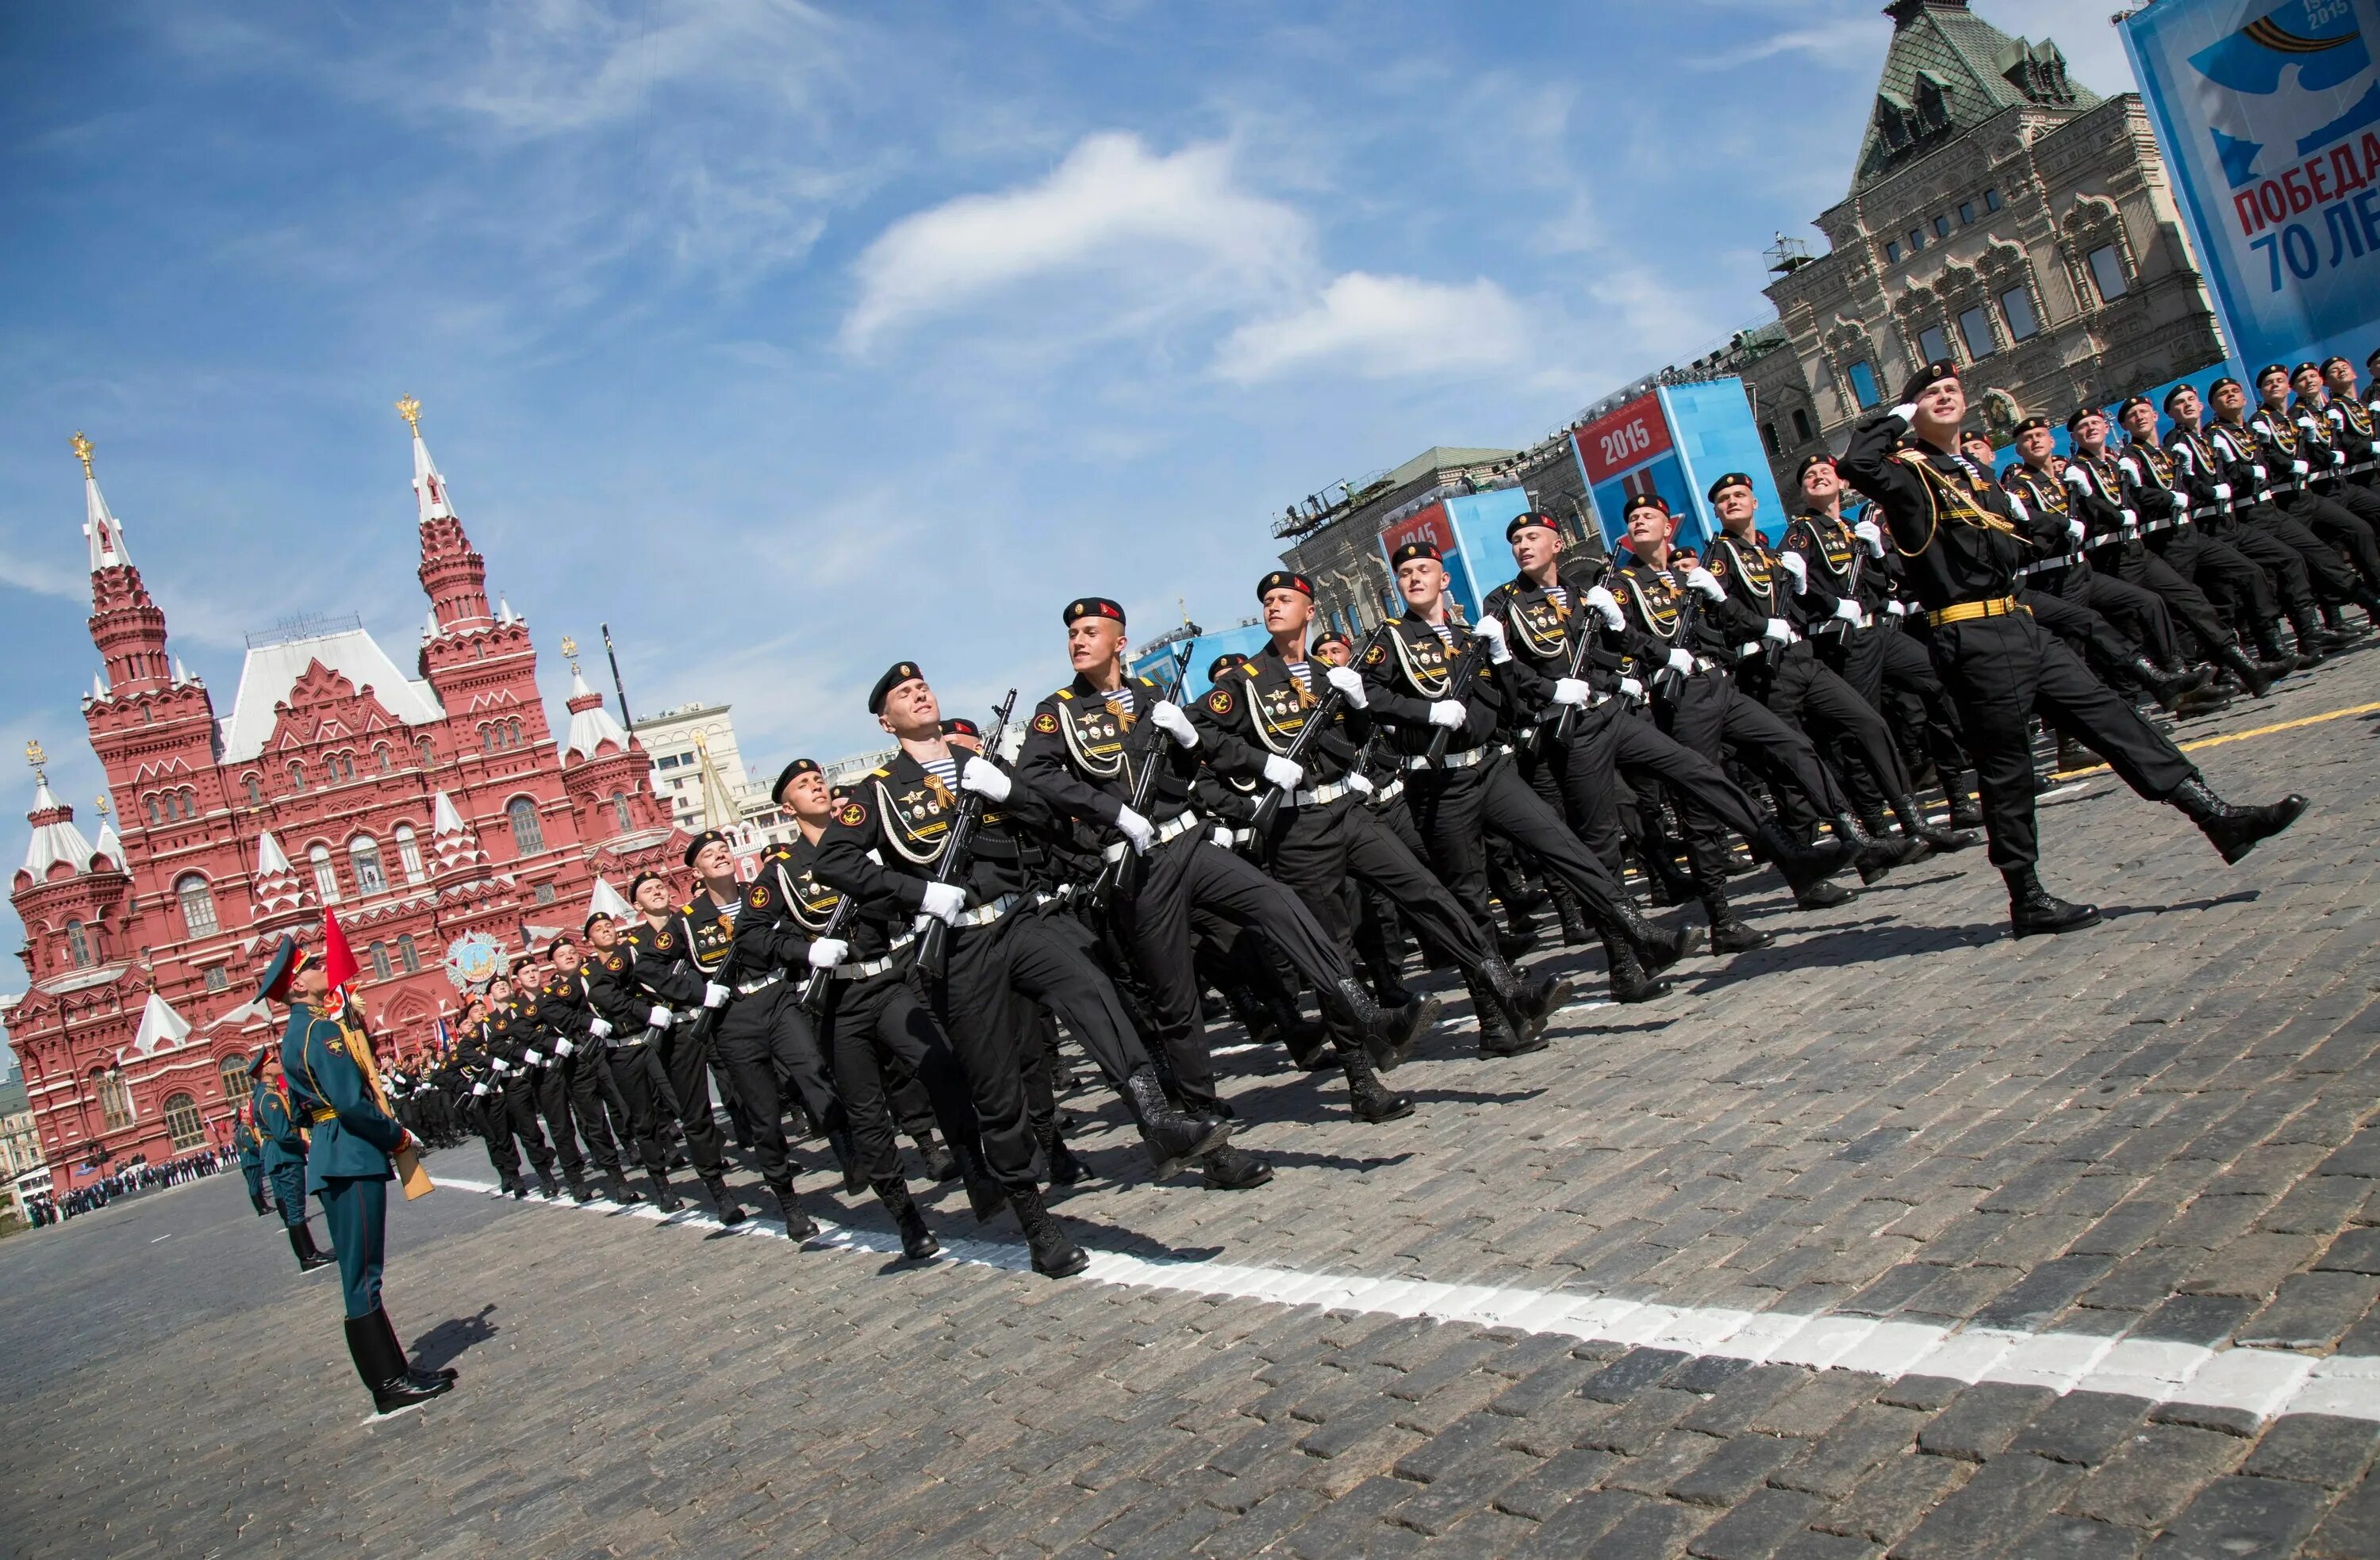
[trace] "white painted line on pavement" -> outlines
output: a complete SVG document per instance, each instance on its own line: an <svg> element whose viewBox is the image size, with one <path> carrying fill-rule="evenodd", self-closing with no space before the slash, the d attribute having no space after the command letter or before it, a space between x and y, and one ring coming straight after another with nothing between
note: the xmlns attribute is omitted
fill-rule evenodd
<svg viewBox="0 0 2380 1560"><path fill-rule="evenodd" d="M1861 1371L1889 1377L1918 1375L2127 1395L2155 1401L2241 1410L2265 1421L2290 1412L2318 1412L2380 1423L2380 1356L2314 1356L2241 1346L2220 1350L2181 1342L1975 1327L1956 1328L1832 1313L1809 1314L1662 1305L1594 1294L1323 1274L1216 1262L1160 1262L1115 1252L1093 1252L1083 1278L1092 1282L1404 1317L1418 1317L1767 1363ZM942 1243L944 1259L1011 1272L1030 1273L1029 1252L1021 1244L951 1238ZM806 1244L869 1254L900 1256L898 1237L820 1222L821 1233ZM710 1230L724 1229L714 1216L687 1209L667 1215L646 1204L553 1203L543 1203ZM757 1216L725 1233L783 1240L782 1221ZM439 1186L507 1198L500 1186L442 1177Z"/></svg>

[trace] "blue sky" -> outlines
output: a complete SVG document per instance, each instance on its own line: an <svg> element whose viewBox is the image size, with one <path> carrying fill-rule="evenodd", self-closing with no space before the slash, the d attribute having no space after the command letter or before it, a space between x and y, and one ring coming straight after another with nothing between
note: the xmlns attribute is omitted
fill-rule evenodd
<svg viewBox="0 0 2380 1560"><path fill-rule="evenodd" d="M1612 386L1764 316L1762 248L1842 195L1890 27L1873 0L1672 0L1660 6L1005 4L815 7L776 0L522 0L505 5L180 4L8 7L0 18L0 161L11 209L0 296L0 744L39 736L87 828L100 781L77 705L94 671L71 431L80 428L179 653L229 710L244 634L301 612L357 612L408 664L422 612L400 393L422 398L424 430L497 590L538 630L557 714L560 637L612 623L637 707L726 698L755 768L868 745L863 691L891 659L917 657L959 710L1064 680L1058 606L1088 590L1119 596L1144 629L1244 615L1283 503L1440 443L1520 445ZM2107 92L2131 84L2103 7L1978 0L1978 11L2013 32L2057 34L2083 80ZM27 830L12 802L0 849L18 861Z"/></svg>

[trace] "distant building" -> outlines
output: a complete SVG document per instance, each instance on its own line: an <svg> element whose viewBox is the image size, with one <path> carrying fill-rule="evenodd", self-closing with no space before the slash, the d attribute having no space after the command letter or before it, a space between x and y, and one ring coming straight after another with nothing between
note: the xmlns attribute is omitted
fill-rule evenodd
<svg viewBox="0 0 2380 1560"><path fill-rule="evenodd" d="M728 705L697 703L664 710L634 723L633 732L651 760L650 780L653 792L670 810L673 822L690 834L715 828L733 836L739 854L756 851L767 844L791 841L796 831L795 824L768 793L768 781L753 778L745 768Z"/></svg>
<svg viewBox="0 0 2380 1560"><path fill-rule="evenodd" d="M51 1185L48 1168L42 1153L39 1134L21 1072L0 1083L0 1187L9 1210L19 1222L27 1218L27 1198L49 1192Z"/></svg>

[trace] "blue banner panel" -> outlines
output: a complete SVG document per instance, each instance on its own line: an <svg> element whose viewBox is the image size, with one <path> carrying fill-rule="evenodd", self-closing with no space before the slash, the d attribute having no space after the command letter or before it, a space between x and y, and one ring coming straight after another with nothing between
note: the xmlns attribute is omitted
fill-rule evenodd
<svg viewBox="0 0 2380 1560"><path fill-rule="evenodd" d="M1682 466L1682 476L1706 536L1720 529L1718 519L1705 496L1712 483L1724 474L1740 473L1750 477L1758 503L1755 517L1759 529L1773 541L1781 538L1791 517L1781 503L1742 380L1731 377L1709 381L1661 387L1658 393ZM1682 527L1678 546L1700 546L1683 539Z"/></svg>
<svg viewBox="0 0 2380 1560"><path fill-rule="evenodd" d="M1597 485L1591 495L1598 525L1609 550L1616 553L1624 549L1624 508L1630 497L1640 492L1655 492L1666 501L1672 514L1682 517L1675 539L1679 547L1699 548L1708 534L1701 518L1702 511L1676 452L1669 452L1628 472L1625 476Z"/></svg>
<svg viewBox="0 0 2380 1560"><path fill-rule="evenodd" d="M1252 657L1270 640L1261 623L1226 629L1206 632L1190 641L1192 653L1182 696L1184 703L1204 695L1213 685L1206 672L1215 658L1230 652ZM1163 687L1171 681L1172 664L1182 651L1182 641L1138 653L1128 659L1132 674L1150 678Z"/></svg>
<svg viewBox="0 0 2380 1560"><path fill-rule="evenodd" d="M2122 20L2120 30L2233 357L2251 368L2344 355L2360 364L2380 329L2380 70L2374 70L2374 39L2380 36L2380 0L2161 0ZM2102 296L2120 296L2133 272L2119 242L2082 257Z"/></svg>

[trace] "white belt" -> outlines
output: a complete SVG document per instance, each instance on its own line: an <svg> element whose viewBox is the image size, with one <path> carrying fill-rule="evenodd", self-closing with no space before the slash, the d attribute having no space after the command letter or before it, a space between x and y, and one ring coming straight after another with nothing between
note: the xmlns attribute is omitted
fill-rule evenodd
<svg viewBox="0 0 2380 1560"><path fill-rule="evenodd" d="M1189 809L1156 828L1150 849L1167 843L1197 827L1202 821L1195 809ZM1129 841L1120 841L1102 850L1102 859L1110 862L1120 862L1131 848Z"/></svg>
<svg viewBox="0 0 2380 1560"><path fill-rule="evenodd" d="M1022 901L1024 895L1017 893L1008 893L990 902L962 913L956 919L955 925L959 926L978 926L994 923Z"/></svg>
<svg viewBox="0 0 2380 1560"><path fill-rule="evenodd" d="M1301 808L1327 804L1349 793L1354 789L1351 781L1343 780L1314 788L1296 790L1288 798L1291 805Z"/></svg>
<svg viewBox="0 0 2380 1560"><path fill-rule="evenodd" d="M1456 769L1470 767L1508 749L1494 745L1488 745L1448 755L1435 766L1426 754L1410 756L1403 758L1401 767L1408 771L1431 768Z"/></svg>
<svg viewBox="0 0 2380 1560"><path fill-rule="evenodd" d="M905 934L889 944L887 954L876 959L844 963L832 967L829 973L836 978L856 980L868 978L891 970L898 963L900 956L914 939L914 934Z"/></svg>
<svg viewBox="0 0 2380 1560"><path fill-rule="evenodd" d="M1401 775L1390 780L1387 785L1376 788L1373 793L1371 804L1377 807L1388 804L1402 795L1403 781Z"/></svg>
<svg viewBox="0 0 2380 1560"><path fill-rule="evenodd" d="M781 973L773 973L750 982L736 982L734 988L739 996L750 996L776 984L782 977Z"/></svg>

